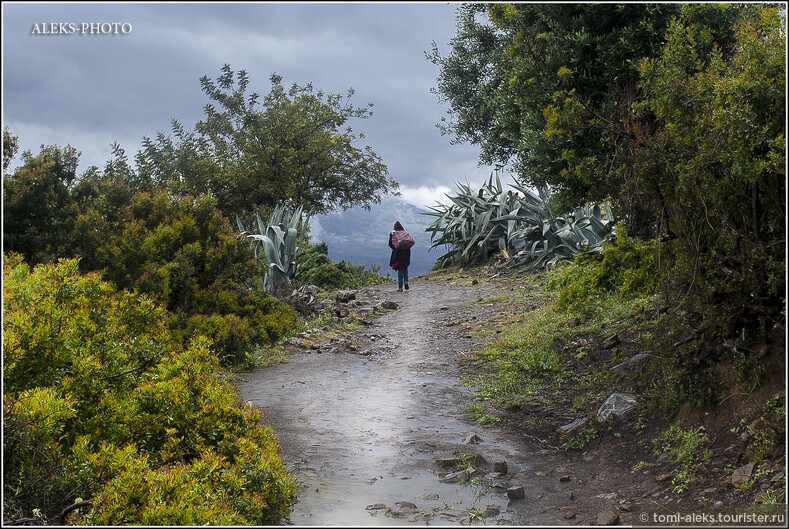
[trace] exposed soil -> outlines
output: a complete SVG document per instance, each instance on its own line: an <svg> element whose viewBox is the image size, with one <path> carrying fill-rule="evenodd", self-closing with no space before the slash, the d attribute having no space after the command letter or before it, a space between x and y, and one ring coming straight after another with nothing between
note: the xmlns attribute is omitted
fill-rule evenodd
<svg viewBox="0 0 789 529"><path fill-rule="evenodd" d="M726 441L715 437L716 462L704 483L679 494L670 492L672 466L666 462L632 472L638 461L656 461L647 441L667 425L658 421L618 424L616 434L606 434L579 450L563 450L558 443L555 429L581 416L565 403L546 394L505 417L509 420L486 425L474 420L468 408L477 401L461 378L476 368L472 353L487 340L474 331L495 320L502 322L505 304L472 302L531 287L521 279L479 280L467 275L464 287L439 275L412 278L410 291L396 292L392 284L363 289L358 295L366 299L395 301L399 307L369 319L342 340L305 347L292 347L286 363L238 375L238 387L242 399L261 411L280 439L282 456L301 489L289 522L296 525L464 525L483 522L487 525L557 525L639 524L640 506L699 505L700 496L725 504L751 502L758 486L748 498L729 485L731 467L739 463ZM612 351L599 347L582 359L585 369L598 369L611 362ZM445 476L470 465L475 470L455 483L441 482ZM524 486L524 498L510 499L507 489ZM506 473L493 475L494 462L506 462Z"/></svg>

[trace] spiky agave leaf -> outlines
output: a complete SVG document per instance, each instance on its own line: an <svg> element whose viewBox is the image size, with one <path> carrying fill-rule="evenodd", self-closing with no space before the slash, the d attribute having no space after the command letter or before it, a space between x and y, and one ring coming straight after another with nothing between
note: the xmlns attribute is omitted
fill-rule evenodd
<svg viewBox="0 0 789 529"><path fill-rule="evenodd" d="M303 207L299 206L292 212L283 204L278 204L269 216L268 223L264 223L260 213L256 211L256 219L259 233L254 233L244 230L240 220L237 216L237 223L243 235L253 243L256 258L260 260L264 256L267 263L268 271L262 279L262 284L265 289L272 292L276 290L278 284L289 279L295 279L297 272L295 257L300 248L297 244L308 222L309 217L302 219ZM263 256L259 250L263 249Z"/></svg>
<svg viewBox="0 0 789 529"><path fill-rule="evenodd" d="M517 192L503 191L499 177L495 172L481 188L475 191L467 184L457 184L459 193L453 196L448 195L451 205L440 204L423 213L437 218L425 231L431 232L431 249L444 245L450 250L436 261L442 264L475 264L486 260L495 253L506 251L513 266L540 267L549 266L585 251L598 251L613 229L613 215L608 203L604 202L605 218L599 206L588 203L563 216L555 217L545 205L550 192L546 186L536 193L520 185L511 185Z"/></svg>

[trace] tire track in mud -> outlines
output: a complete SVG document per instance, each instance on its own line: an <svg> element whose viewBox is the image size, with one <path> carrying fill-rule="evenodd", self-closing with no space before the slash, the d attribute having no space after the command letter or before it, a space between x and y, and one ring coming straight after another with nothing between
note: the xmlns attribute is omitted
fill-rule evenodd
<svg viewBox="0 0 789 529"><path fill-rule="evenodd" d="M494 286L459 287L415 277L410 291L396 293L390 284L365 290L371 295L397 302L400 307L374 319L370 325L362 325L349 337L358 348L353 352L330 352L300 351L289 354L287 363L239 375L238 387L241 398L261 410L280 440L282 457L301 489L289 522L298 525L399 525L418 522L439 525L464 525L487 509L486 524L557 524L556 516L543 516L557 508L537 501L509 500L504 489L510 485L526 485L534 500L560 492L559 483L534 480L534 469L548 465L546 450L527 449L522 435L507 429L486 428L471 420L466 409L474 401L470 391L459 382L462 360L479 342L458 324L475 318L479 308L469 304L475 299L497 293ZM442 483L439 478L448 471L436 467L436 459L451 457L457 451L478 453L489 461L506 460L510 470L503 480L479 480L470 484ZM473 433L483 440L478 444L464 444ZM376 504L384 504L391 509L367 509Z"/></svg>

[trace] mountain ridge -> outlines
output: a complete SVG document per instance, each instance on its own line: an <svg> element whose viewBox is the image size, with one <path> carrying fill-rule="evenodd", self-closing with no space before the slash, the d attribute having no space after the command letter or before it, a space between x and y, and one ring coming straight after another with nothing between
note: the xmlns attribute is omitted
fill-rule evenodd
<svg viewBox="0 0 789 529"><path fill-rule="evenodd" d="M328 245L330 258L335 261L343 260L358 266L363 265L370 268L380 264L380 273L385 276L387 272L394 275L388 265L391 250L388 246L387 241L396 221L400 221L403 226L414 238L416 243L412 250L409 271L411 276L428 273L439 257L446 252L441 247L430 250L431 242L430 234L424 230L433 223L431 217L425 214L428 209L418 207L395 197L385 197L380 204L373 205L369 210L358 208L316 216L310 220L311 235L313 242L324 242Z"/></svg>

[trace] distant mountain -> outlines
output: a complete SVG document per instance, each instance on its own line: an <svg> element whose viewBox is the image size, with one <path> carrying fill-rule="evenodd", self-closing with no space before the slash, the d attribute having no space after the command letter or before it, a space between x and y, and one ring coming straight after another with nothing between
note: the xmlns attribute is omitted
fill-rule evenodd
<svg viewBox="0 0 789 529"><path fill-rule="evenodd" d="M394 278L395 272L388 266L391 250L386 242L396 220L400 221L403 226L414 238L416 243L412 250L409 272L411 276L428 273L438 258L447 251L443 246L427 252L431 244L430 234L424 231L433 222L434 217L420 214L429 210L418 208L395 197L385 197L380 205L374 205L369 212L361 208L340 212L334 212L312 218L310 222L312 242L326 242L329 249L329 257L336 262L342 260L358 265L369 267L380 264L380 273L385 276L388 270Z"/></svg>

